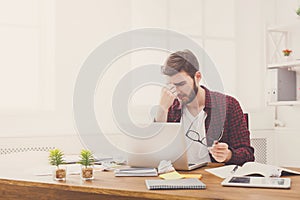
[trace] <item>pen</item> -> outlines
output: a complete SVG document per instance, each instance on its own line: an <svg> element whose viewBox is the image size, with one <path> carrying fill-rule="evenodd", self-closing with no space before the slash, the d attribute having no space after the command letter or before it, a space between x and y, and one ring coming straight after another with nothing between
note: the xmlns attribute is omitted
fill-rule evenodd
<svg viewBox="0 0 300 200"><path fill-rule="evenodd" d="M235 173L238 168L238 165L235 165L235 166L231 172L232 174Z"/></svg>

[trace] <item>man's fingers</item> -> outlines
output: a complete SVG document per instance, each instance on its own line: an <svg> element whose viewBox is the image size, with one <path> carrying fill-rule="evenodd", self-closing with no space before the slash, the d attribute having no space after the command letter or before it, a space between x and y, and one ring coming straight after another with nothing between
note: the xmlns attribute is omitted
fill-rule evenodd
<svg viewBox="0 0 300 200"><path fill-rule="evenodd" d="M209 151L212 155L216 161L221 162L225 161L227 157L228 153L228 145L226 143L218 142L218 144L215 140L214 143L209 149Z"/></svg>
<svg viewBox="0 0 300 200"><path fill-rule="evenodd" d="M162 90L164 94L169 95L167 96L177 97L177 91L175 85L174 87L170 86L172 87L167 86L163 87L163 90Z"/></svg>
<svg viewBox="0 0 300 200"><path fill-rule="evenodd" d="M218 143L215 144L215 142L212 147L215 149L228 149L228 145L225 143L218 142Z"/></svg>
<svg viewBox="0 0 300 200"><path fill-rule="evenodd" d="M173 93L176 97L177 95L177 91L175 85L171 84L170 83L167 87L171 93Z"/></svg>
<svg viewBox="0 0 300 200"><path fill-rule="evenodd" d="M217 151L219 152L213 152L212 155L215 159L215 160L219 162L223 162L226 158L227 156L226 152L222 151L221 152Z"/></svg>
<svg viewBox="0 0 300 200"><path fill-rule="evenodd" d="M168 86L166 86L162 88L161 93L160 105L163 110L168 110L168 108L172 105L174 100L175 100L176 97L177 96L173 94L167 87Z"/></svg>

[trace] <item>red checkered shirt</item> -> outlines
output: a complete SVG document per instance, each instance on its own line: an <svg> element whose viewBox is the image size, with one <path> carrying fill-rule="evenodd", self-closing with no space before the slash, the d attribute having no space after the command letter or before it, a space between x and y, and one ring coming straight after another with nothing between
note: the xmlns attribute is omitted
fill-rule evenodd
<svg viewBox="0 0 300 200"><path fill-rule="evenodd" d="M214 140L207 138L211 138L218 139L222 130L223 130L223 135L219 142L224 142L228 144L229 148L232 152L232 156L230 160L225 163L228 164L234 164L241 165L249 161L254 161L254 149L250 145L250 139L249 137L250 133L247 126L247 123L242 110L237 100L233 97L216 92L210 91L206 87L201 86L205 91L205 105L204 110L207 114L205 122L205 127L207 140L207 144L210 146ZM169 108L167 122L180 122L181 117L182 113L181 107L179 102L176 98L172 106ZM214 158L210 155L212 161L216 162Z"/></svg>

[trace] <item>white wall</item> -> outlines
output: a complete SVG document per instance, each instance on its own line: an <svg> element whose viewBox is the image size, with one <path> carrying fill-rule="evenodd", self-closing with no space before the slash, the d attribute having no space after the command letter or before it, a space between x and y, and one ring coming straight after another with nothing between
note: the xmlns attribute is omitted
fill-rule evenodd
<svg viewBox="0 0 300 200"><path fill-rule="evenodd" d="M296 8L300 5L300 1L288 1L288 2L281 0L277 0L276 3L276 23L277 25L286 24L290 25L291 24L299 24L299 18L295 13ZM278 116L279 120L280 120L286 124L286 128L289 129L294 129L298 130L300 129L299 125L299 121L300 115L300 108L299 106L295 106L293 107L280 107L278 111ZM289 41L289 48L293 50L292 56L296 59L300 59L300 48L298 44L300 43L300 39L299 35L300 33L299 29L295 32L291 34L291 41ZM299 78L299 73L298 76ZM300 135L299 138L300 140Z"/></svg>
<svg viewBox="0 0 300 200"><path fill-rule="evenodd" d="M2 110L1 114L3 123L0 127L2 134L6 136L11 135L17 135L27 131L27 134L57 134L74 132L72 104L74 85L78 73L82 63L93 49L102 42L116 34L129 29L130 25L130 1L99 1L95 0L83 1L52 1L53 10L48 11L48 14L53 16L51 24L45 28L49 35L53 30L54 45L42 47L45 49L55 47L55 53L52 63L44 73L40 74L38 72L45 67L41 64L47 64L43 59L43 55L38 47L33 46L36 42L27 39L28 34L23 33L19 33L22 37L5 34L5 30L1 32L3 43L7 49L17 50L14 55L18 58L6 58L5 63L1 66L6 66L5 74L2 73L1 86L5 93L0 105ZM51 98L51 105L50 109L42 105L37 99L43 97L43 93L48 86L44 84L51 84L54 89L54 93ZM4 29L14 25L14 18L19 14L10 15L9 12L2 13L5 19L13 17L12 22L4 22L0 23ZM41 54L39 59L41 63L34 63L33 69L27 68L33 65L30 60L30 54ZM4 3L3 10L8 9L14 10L15 6L10 5L10 3ZM46 78L51 77L50 83L46 83L36 82L41 78ZM33 18L38 21L45 16L33 16L29 15L29 19ZM16 46L11 47L11 44L24 44L24 49L20 49ZM43 35L30 35L33 39L45 36ZM43 12L42 9L36 8L33 13ZM26 20L21 14L20 19L22 23ZM39 31L44 31L42 23ZM49 71L56 74L50 77ZM13 66L20 67L16 70L12 69ZM27 63L22 61L28 56ZM40 92L37 88L43 87ZM33 12L29 8L27 12ZM23 62L15 64L19 60ZM30 1L28 6L31 7ZM36 1L31 4L35 5ZM28 76L29 80L25 80Z"/></svg>
<svg viewBox="0 0 300 200"><path fill-rule="evenodd" d="M155 4L150 0L144 0L140 1L132 1L132 28L154 27L165 28L185 34L201 46L206 51L213 61L217 69L224 84L225 92L235 96L237 95L236 72L237 67L236 60L236 37L235 8L235 2L231 0L226 1L186 0L188 1L179 0L165 1ZM148 63L163 64L169 52L155 51L145 51L136 53L132 55L132 65L135 66ZM159 92L158 88L152 88L151 94L144 92L146 102L158 102L159 96ZM202 72L211 70L200 65L200 69ZM145 104L145 100L137 98L136 101L141 104ZM218 13L223 16L221 18L211 13ZM155 9L155 14L151 13ZM204 79L206 78L204 74Z"/></svg>
<svg viewBox="0 0 300 200"><path fill-rule="evenodd" d="M296 142L300 140L299 130L300 131L299 121L300 115L300 106L283 106L278 108L277 117L279 121L281 121L283 125L282 127L274 128L274 147L273 151L274 155L274 160L277 165L287 166L291 166L300 167L300 160L296 153L300 150L299 146ZM273 2L273 15L265 15L266 25L290 25L299 23L299 17L295 14L295 10L300 6L300 2L295 0L291 1L277 0ZM288 44L288 48L292 49L293 53L292 55L294 59L300 58L300 48L298 44L300 43L299 30L290 34L291 39ZM273 108L273 113L275 113L275 108ZM268 8L266 4L264 8ZM297 76L299 77L299 73Z"/></svg>
<svg viewBox="0 0 300 200"><path fill-rule="evenodd" d="M1 15L0 28L1 52L8 55L5 60L1 59L1 88L3 97L0 103L1 115L0 136L3 143L9 143L14 138L25 145L32 144L28 139L35 140L39 137L43 146L46 140L51 144L56 144L62 148L61 141L68 141L65 149L74 150L74 145L80 148L73 117L73 94L75 81L82 64L92 50L104 41L121 32L129 30L131 24L130 1L117 0L107 1L90 0L86 1L73 1L69 0L53 1L17 1L24 6L16 7L16 2L1 1ZM19 29L16 36L5 32L8 29ZM115 68L108 76L114 77ZM36 34L29 32L30 29L37 30ZM104 90L110 91L111 87ZM56 137L60 142L55 142ZM48 52L49 48L54 51Z"/></svg>
<svg viewBox="0 0 300 200"><path fill-rule="evenodd" d="M10 104L14 101L21 103L31 102L34 107L28 106L28 110L20 112L16 106L17 112L12 115L11 109L4 103L3 115L2 119L5 123L0 127L3 136L30 136L73 134L74 130L72 103L72 96L77 75L83 62L94 48L102 42L114 35L132 28L151 27L171 28L177 31L187 34L206 48L215 62L224 82L225 91L233 95L237 94L235 53L236 51L234 11L234 1L230 0L226 3L222 3L222 7L229 6L225 10L220 8L217 1L158 1L154 3L148 0L138 1L122 1L118 0L110 1L65 1L51 1L52 10L48 11L49 16L38 16L30 18L45 18L49 25L45 28L42 22L40 26L40 32L41 43L50 39L43 40L44 35L50 35L53 43L46 43L41 50L54 49L54 52L47 53L54 59L44 58L43 50L39 57L40 63L36 65L36 71L25 71L23 78L11 79L16 87L24 82L28 85L31 81L33 85L27 87L34 91L35 100L26 101L27 97L31 93L22 94L23 90L19 90L20 97L7 97ZM106 75L108 81L118 80L122 73L116 76L116 71L122 71L120 66L130 62L134 65L141 64L140 60L153 59L155 63L162 64L168 52L151 52L157 56L148 57L149 52L136 52L132 57L115 64L115 70ZM110 89L104 82L98 89L110 96L113 85ZM17 91L13 86L3 88L6 85L10 85L7 79L3 79L2 89ZM95 106L110 103L109 98L101 97ZM218 17L214 18L209 10L214 10L223 15L222 22ZM48 81L34 83L35 78ZM105 106L103 113L109 112L109 106ZM36 8L35 12L40 14L42 9ZM23 80L25 76L30 77L30 81ZM183 10L193 14L188 16ZM42 102L34 102L43 97ZM32 5L39 4L33 0ZM6 78L14 75L6 74ZM226 25L227 29L219 28ZM14 9L10 6L5 9ZM27 52L34 52L31 45L32 50ZM12 64L9 60L5 62ZM33 75L41 70L39 74ZM159 97L158 93L154 99ZM103 121L108 119L102 117ZM126 72L126 67L122 67Z"/></svg>

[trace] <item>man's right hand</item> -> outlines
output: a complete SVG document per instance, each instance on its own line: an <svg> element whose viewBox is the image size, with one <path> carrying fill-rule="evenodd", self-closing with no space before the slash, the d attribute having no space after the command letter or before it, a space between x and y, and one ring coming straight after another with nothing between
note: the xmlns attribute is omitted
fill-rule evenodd
<svg viewBox="0 0 300 200"><path fill-rule="evenodd" d="M161 93L160 106L157 112L157 114L155 120L155 121L160 122L166 122L167 120L167 116L169 107L172 105L177 96L176 86L175 86L171 84L167 86L169 87L163 87Z"/></svg>

